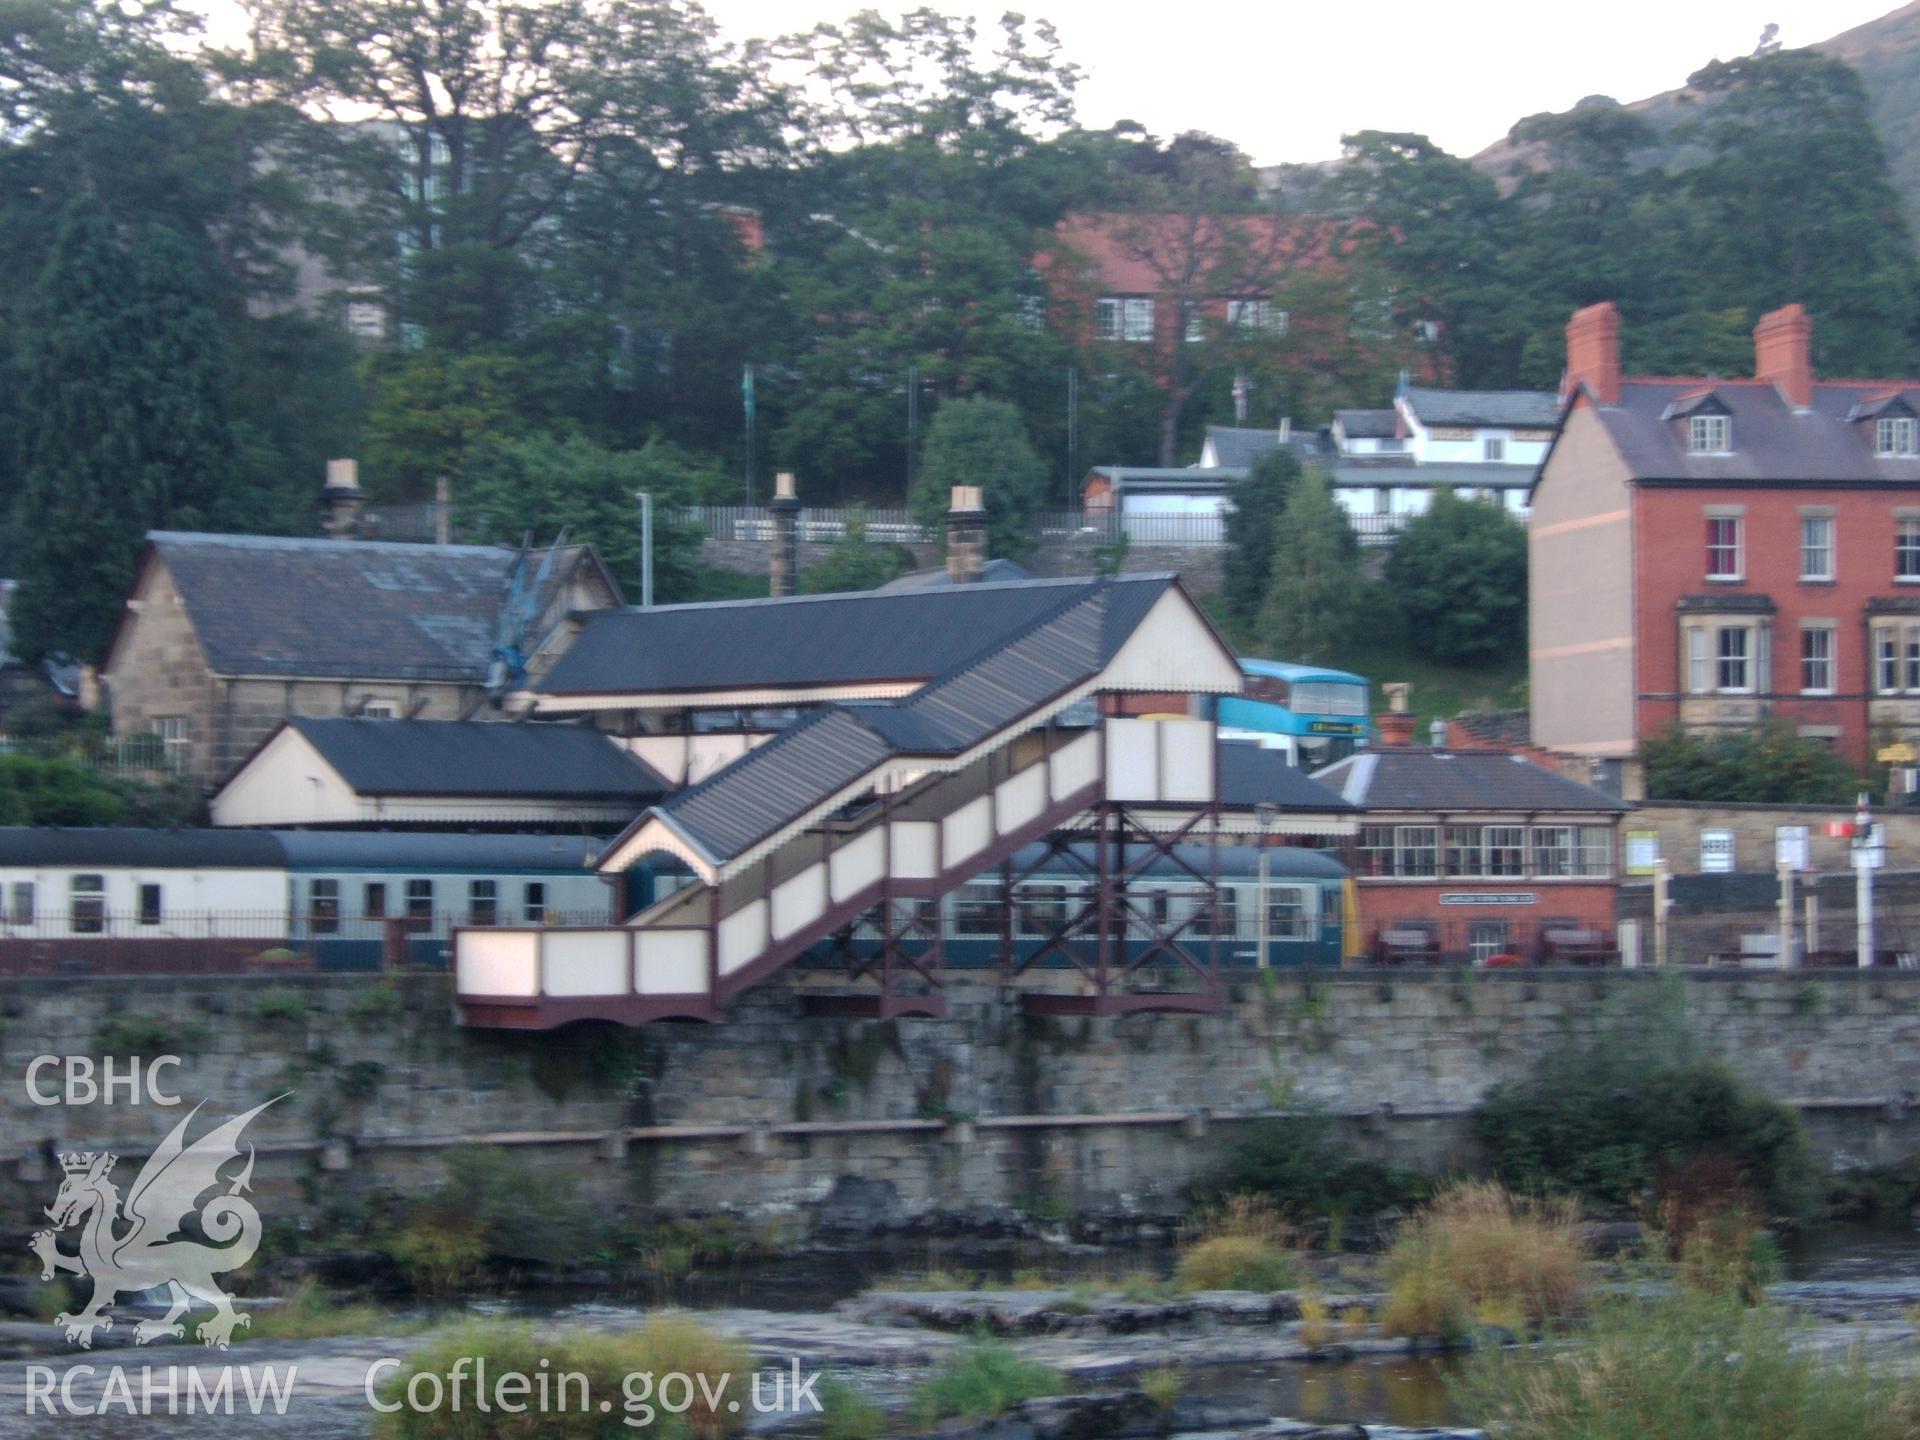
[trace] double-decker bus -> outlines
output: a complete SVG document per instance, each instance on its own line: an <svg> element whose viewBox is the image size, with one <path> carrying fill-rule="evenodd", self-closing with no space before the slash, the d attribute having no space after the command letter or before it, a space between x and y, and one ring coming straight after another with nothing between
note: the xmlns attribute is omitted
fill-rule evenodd
<svg viewBox="0 0 1920 1440"><path fill-rule="evenodd" d="M1218 698L1214 714L1222 739L1254 740L1266 748L1285 750L1292 765L1310 771L1342 760L1370 742L1369 683L1363 676L1325 667L1243 657L1244 689L1239 695Z"/></svg>

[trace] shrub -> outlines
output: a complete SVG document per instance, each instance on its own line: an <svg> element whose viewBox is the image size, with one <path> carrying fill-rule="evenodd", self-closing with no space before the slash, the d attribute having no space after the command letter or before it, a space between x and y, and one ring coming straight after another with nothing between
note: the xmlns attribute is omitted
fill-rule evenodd
<svg viewBox="0 0 1920 1440"><path fill-rule="evenodd" d="M1792 1324L1780 1311L1748 1308L1735 1296L1680 1286L1654 1298L1628 1292L1598 1298L1583 1333L1523 1358L1491 1351L1474 1357L1455 1398L1491 1432L1509 1440L1749 1440L1759 1437L1798 1440L1905 1440L1920 1432L1920 1388L1868 1370L1856 1359L1843 1362L1794 1348Z"/></svg>
<svg viewBox="0 0 1920 1440"><path fill-rule="evenodd" d="M1766 1286L1778 1277L1780 1262L1779 1250L1771 1235L1741 1209L1727 1209L1697 1219L1676 1241L1680 1277L1695 1288L1732 1294L1751 1304L1761 1301Z"/></svg>
<svg viewBox="0 0 1920 1440"><path fill-rule="evenodd" d="M1301 1108L1253 1122L1230 1150L1224 1166L1198 1194L1201 1199L1233 1193L1261 1195L1286 1215L1298 1218L1313 1215L1337 1218L1374 1215L1417 1199L1424 1189L1422 1177L1361 1156L1335 1134L1332 1118L1317 1110Z"/></svg>
<svg viewBox="0 0 1920 1440"><path fill-rule="evenodd" d="M1799 1219L1814 1203L1816 1171L1799 1116L1740 1079L1722 1060L1700 1053L1681 1016L1658 1009L1651 1014L1622 1012L1590 1044L1568 1044L1542 1058L1530 1075L1495 1088L1476 1116L1475 1128L1502 1181L1521 1190L1558 1189L1616 1206L1687 1193L1693 1207L1708 1210L1746 1198L1770 1216Z"/></svg>
<svg viewBox="0 0 1920 1440"><path fill-rule="evenodd" d="M398 1317L373 1304L342 1302L309 1279L303 1281L282 1303L272 1306L254 1305L250 1325L244 1332L249 1339L303 1340L350 1335L396 1335L419 1328L417 1322Z"/></svg>
<svg viewBox="0 0 1920 1440"><path fill-rule="evenodd" d="M1298 1271L1293 1255L1270 1242L1250 1236L1221 1235L1198 1242L1181 1253L1175 1272L1176 1283L1184 1291L1221 1290L1274 1291L1289 1286Z"/></svg>
<svg viewBox="0 0 1920 1440"><path fill-rule="evenodd" d="M302 991L286 986L277 985L267 987L254 996L250 1008L250 1013L254 1019L267 1023L297 1025L306 1023L312 1009L309 999Z"/></svg>
<svg viewBox="0 0 1920 1440"><path fill-rule="evenodd" d="M1457 1338L1466 1319L1511 1326L1555 1320L1571 1312L1579 1303L1584 1283L1584 1258L1577 1232L1577 1209L1568 1201L1535 1201L1515 1197L1494 1183L1479 1181L1452 1185L1403 1228L1386 1260L1389 1299L1381 1322L1388 1333Z"/></svg>
<svg viewBox="0 0 1920 1440"><path fill-rule="evenodd" d="M1775 718L1760 725L1705 736L1694 734L1675 724L1641 744L1645 791L1650 799L1711 802L1745 802L1774 804L1851 803L1861 788L1861 775L1825 742L1801 736L1786 722Z"/></svg>
<svg viewBox="0 0 1920 1440"><path fill-rule="evenodd" d="M838 1376L823 1376L815 1391L821 1407L820 1432L823 1440L879 1440L886 1434L887 1416L881 1408Z"/></svg>
<svg viewBox="0 0 1920 1440"><path fill-rule="evenodd" d="M364 1024L391 1021L405 1012L405 998L398 987L389 982L381 982L356 991L345 1006L349 1018Z"/></svg>
<svg viewBox="0 0 1920 1440"><path fill-rule="evenodd" d="M1027 1358L1005 1345L977 1341L941 1365L919 1386L912 1408L916 1421L927 1428L948 1417L981 1417L996 1413L1019 1400L1060 1393L1064 1388L1064 1378L1057 1370Z"/></svg>
<svg viewBox="0 0 1920 1440"><path fill-rule="evenodd" d="M409 1283L417 1289L438 1295L449 1293L478 1276L488 1256L488 1247L478 1223L471 1217L444 1211L430 1211L406 1226L391 1238L387 1248Z"/></svg>
<svg viewBox="0 0 1920 1440"><path fill-rule="evenodd" d="M681 1440L714 1440L743 1432L750 1409L741 1392L749 1384L750 1358L743 1348L680 1316L655 1316L640 1331L615 1334L544 1330L493 1322L474 1323L450 1329L413 1354L406 1365L379 1386L382 1403L403 1403L415 1375L431 1375L449 1398L458 1361L484 1359L490 1385L510 1371L529 1376L550 1375L552 1402L539 1413L511 1414L496 1407L483 1413L472 1402L476 1363L461 1367L466 1400L457 1411L449 1404L417 1411L409 1407L382 1417L378 1433L392 1440L489 1440L538 1434L544 1440L582 1440L631 1435L643 1420L646 1433ZM679 1415L662 1408L656 1387L625 1389L628 1377L670 1375L692 1376L691 1407ZM719 1402L709 1407L700 1379L704 1378ZM741 1405L738 1411L727 1410L729 1393ZM434 1387L423 1384L420 1392L430 1397Z"/></svg>

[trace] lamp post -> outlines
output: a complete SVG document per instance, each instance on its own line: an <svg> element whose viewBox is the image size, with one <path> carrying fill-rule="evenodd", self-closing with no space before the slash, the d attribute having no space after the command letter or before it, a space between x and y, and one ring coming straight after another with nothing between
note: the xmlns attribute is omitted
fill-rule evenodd
<svg viewBox="0 0 1920 1440"><path fill-rule="evenodd" d="M653 601L653 545L654 533L652 495L648 492L636 492L636 498L640 506L641 546L640 603L642 608L651 608Z"/></svg>
<svg viewBox="0 0 1920 1440"><path fill-rule="evenodd" d="M1872 852L1873 822L1867 793L1859 793L1854 829L1852 857L1856 875L1856 936L1857 964L1861 969L1874 965L1875 938L1873 908L1873 866L1876 858Z"/></svg>
<svg viewBox="0 0 1920 1440"><path fill-rule="evenodd" d="M1270 910L1268 897L1269 875L1269 833L1277 815L1277 807L1272 801L1263 799L1254 805L1254 813L1259 829L1257 888L1257 966L1265 970L1269 965Z"/></svg>

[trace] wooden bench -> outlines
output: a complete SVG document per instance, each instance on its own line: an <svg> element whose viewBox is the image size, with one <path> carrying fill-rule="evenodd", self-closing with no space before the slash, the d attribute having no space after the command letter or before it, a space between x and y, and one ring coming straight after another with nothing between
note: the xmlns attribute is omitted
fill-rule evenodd
<svg viewBox="0 0 1920 1440"><path fill-rule="evenodd" d="M1576 926L1555 926L1542 929L1540 946L1542 962L1565 961L1577 964L1604 964L1616 958L1617 952L1610 936L1603 930Z"/></svg>
<svg viewBox="0 0 1920 1440"><path fill-rule="evenodd" d="M1418 926L1399 926L1381 930L1376 936L1375 955L1376 963L1384 965L1410 963L1438 963L1440 951L1436 935L1431 929Z"/></svg>

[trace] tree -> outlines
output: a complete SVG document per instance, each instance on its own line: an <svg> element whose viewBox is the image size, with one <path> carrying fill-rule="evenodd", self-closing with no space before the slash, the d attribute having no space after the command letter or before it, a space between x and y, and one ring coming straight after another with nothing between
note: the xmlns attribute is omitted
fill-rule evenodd
<svg viewBox="0 0 1920 1440"><path fill-rule="evenodd" d="M59 650L98 659L120 610L145 532L152 528L205 528L217 522L226 494L234 451L225 406L227 379L223 339L206 299L201 259L176 232L152 226L124 242L90 196L70 204L54 256L33 297L33 320L23 347L19 589L13 612L16 650L28 659Z"/></svg>
<svg viewBox="0 0 1920 1440"><path fill-rule="evenodd" d="M858 504L848 507L842 536L823 560L805 569L802 576L802 590L807 593L863 591L879 588L912 567L912 555L899 545L872 543L867 538L868 522L866 508Z"/></svg>
<svg viewBox="0 0 1920 1440"><path fill-rule="evenodd" d="M1016 408L1004 401L970 397L942 405L929 430L921 471L911 497L914 518L944 538L941 522L950 509L953 486L979 486L987 516L988 551L995 556L1017 556L1032 547L1031 516L1045 502L1046 470L1029 442L1025 424Z"/></svg>
<svg viewBox="0 0 1920 1440"><path fill-rule="evenodd" d="M1234 487L1225 520L1227 550L1224 557L1222 597L1229 615L1245 632L1253 632L1270 588L1283 513L1301 469L1291 449L1282 446L1260 457L1246 478Z"/></svg>
<svg viewBox="0 0 1920 1440"><path fill-rule="evenodd" d="M1526 612L1527 552L1525 532L1495 502L1462 498L1445 489L1436 494L1430 509L1410 522L1397 538L1387 561L1386 579L1421 650L1442 661L1469 665L1506 658L1523 645Z"/></svg>
<svg viewBox="0 0 1920 1440"><path fill-rule="evenodd" d="M539 435L485 445L475 454L455 503L477 539L509 544L553 542L563 530L570 541L591 543L636 604L639 598L640 532L639 492L651 493L654 516L654 577L656 602L667 603L691 597L696 589L701 535L679 518L684 506L709 500L732 483L708 461L666 441L653 441L635 452L608 451L579 436Z"/></svg>
<svg viewBox="0 0 1920 1440"><path fill-rule="evenodd" d="M1279 541L1273 555L1271 579L1257 634L1275 658L1312 663L1331 662L1354 632L1361 592L1357 541L1323 474L1313 469L1294 482L1279 521Z"/></svg>
<svg viewBox="0 0 1920 1440"><path fill-rule="evenodd" d="M1675 724L1641 744L1645 789L1649 799L1732 803L1793 804L1850 804L1861 789L1861 776L1824 741L1800 736L1789 723L1775 718L1760 725L1705 735L1694 734Z"/></svg>
<svg viewBox="0 0 1920 1440"><path fill-rule="evenodd" d="M1347 220L1347 239L1357 256L1387 277L1388 343L1402 350L1415 340L1428 344L1441 370L1453 383L1469 387L1504 384L1511 376L1514 349L1509 319L1514 277L1502 265L1506 227L1500 195L1491 178L1417 134L1365 131L1343 137L1344 157L1331 189Z"/></svg>

